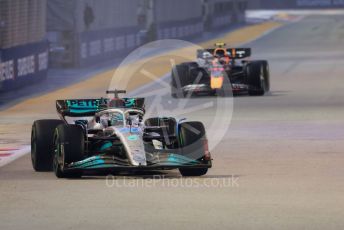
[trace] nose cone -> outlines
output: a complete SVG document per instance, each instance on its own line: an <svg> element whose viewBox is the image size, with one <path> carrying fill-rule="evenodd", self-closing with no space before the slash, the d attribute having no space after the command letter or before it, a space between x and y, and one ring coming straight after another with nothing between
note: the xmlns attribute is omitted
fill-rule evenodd
<svg viewBox="0 0 344 230"><path fill-rule="evenodd" d="M147 166L147 163L145 153L141 151L135 151L137 152L133 151L136 153L133 153L132 165L137 166Z"/></svg>
<svg viewBox="0 0 344 230"><path fill-rule="evenodd" d="M218 89L222 88L223 82L223 77L213 77L212 75L211 79L211 83L210 81L211 85L211 88L214 89Z"/></svg>

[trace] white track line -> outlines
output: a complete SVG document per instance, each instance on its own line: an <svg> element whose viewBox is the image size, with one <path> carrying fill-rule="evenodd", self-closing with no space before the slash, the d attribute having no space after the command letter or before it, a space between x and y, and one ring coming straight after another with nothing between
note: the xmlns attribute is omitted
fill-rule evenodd
<svg viewBox="0 0 344 230"><path fill-rule="evenodd" d="M0 157L0 167L2 167L10 163L24 155L30 152L31 151L31 147L29 145L25 145L16 150L2 151L0 153L2 152L11 153L10 155L6 156Z"/></svg>

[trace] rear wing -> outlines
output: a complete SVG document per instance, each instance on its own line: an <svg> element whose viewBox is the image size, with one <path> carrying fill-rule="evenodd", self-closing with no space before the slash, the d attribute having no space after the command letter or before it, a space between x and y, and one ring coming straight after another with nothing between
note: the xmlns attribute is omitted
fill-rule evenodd
<svg viewBox="0 0 344 230"><path fill-rule="evenodd" d="M109 101L108 108L132 108L137 109L144 110L145 106L145 102L144 98L116 98L114 99Z"/></svg>
<svg viewBox="0 0 344 230"><path fill-rule="evenodd" d="M56 103L56 108L58 113L63 116L77 117L86 116L94 116L98 112L105 109L112 108L132 108L139 109L144 111L144 98L116 98L112 100L105 98L98 99L79 99L57 100Z"/></svg>
<svg viewBox="0 0 344 230"><path fill-rule="evenodd" d="M235 59L241 59L246 58L251 56L251 49L249 48L226 48L226 53L230 58ZM212 57L215 55L215 51L219 49L219 48L215 49L201 49L197 50L197 58L204 58L208 56L208 57ZM220 49L222 49L221 47Z"/></svg>

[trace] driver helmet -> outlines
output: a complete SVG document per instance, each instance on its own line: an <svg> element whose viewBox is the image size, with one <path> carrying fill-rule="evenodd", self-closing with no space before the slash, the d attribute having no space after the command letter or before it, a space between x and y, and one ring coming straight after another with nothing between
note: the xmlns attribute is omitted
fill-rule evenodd
<svg viewBox="0 0 344 230"><path fill-rule="evenodd" d="M206 59L212 58L212 57L211 53L207 52L204 52L203 55L204 56L201 58Z"/></svg>
<svg viewBox="0 0 344 230"><path fill-rule="evenodd" d="M214 56L218 58L221 58L226 56L227 54L226 50L224 49L216 49L214 53Z"/></svg>
<svg viewBox="0 0 344 230"><path fill-rule="evenodd" d="M110 122L112 126L114 126L123 125L124 121L124 115L121 113L115 113L111 114L110 118Z"/></svg>

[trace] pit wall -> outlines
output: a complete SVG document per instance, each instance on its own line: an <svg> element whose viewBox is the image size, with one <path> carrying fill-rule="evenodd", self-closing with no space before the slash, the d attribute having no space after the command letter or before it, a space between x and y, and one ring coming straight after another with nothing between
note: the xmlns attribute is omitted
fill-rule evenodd
<svg viewBox="0 0 344 230"><path fill-rule="evenodd" d="M31 84L38 80L44 79L47 75L48 63L48 43L45 36L46 32L46 0L0 0L0 92L12 90L19 87Z"/></svg>
<svg viewBox="0 0 344 230"><path fill-rule="evenodd" d="M206 31L205 24L205 18L211 18L210 30L225 29L232 25L244 22L245 18L246 0L176 0L170 1L156 0L152 1L136 0L122 0L106 4L108 0L69 0L62 4L60 0L50 0L48 4L48 10L60 13L48 13L48 37L51 48L49 66L55 68L85 67L124 56L142 44L159 39L177 39L190 40L201 36Z"/></svg>
<svg viewBox="0 0 344 230"><path fill-rule="evenodd" d="M99 30L95 32L93 31L87 31L77 34L78 54L79 54L76 58L76 62L78 66L87 66L96 64L103 61L108 61L114 58L118 57L123 56L142 44L143 43L143 39L136 25L131 27Z"/></svg>
<svg viewBox="0 0 344 230"><path fill-rule="evenodd" d="M11 90L27 85L31 84L39 80L45 79L47 75L48 65L48 44L46 40L41 41L9 48L0 49L0 92Z"/></svg>

